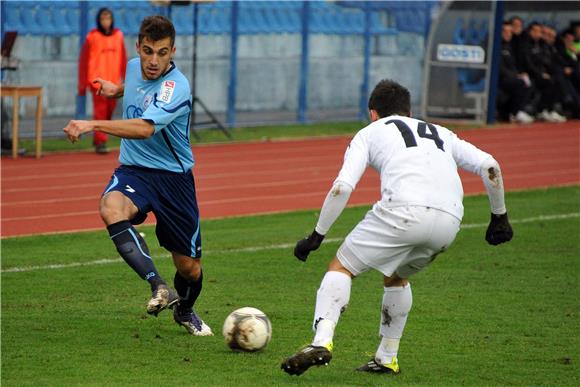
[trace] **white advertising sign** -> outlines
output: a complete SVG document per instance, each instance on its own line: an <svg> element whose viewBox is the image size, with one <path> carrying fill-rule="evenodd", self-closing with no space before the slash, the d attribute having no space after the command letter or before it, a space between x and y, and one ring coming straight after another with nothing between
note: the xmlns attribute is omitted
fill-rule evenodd
<svg viewBox="0 0 580 387"><path fill-rule="evenodd" d="M439 44L437 47L437 60L440 61L481 64L485 62L485 53L482 47L478 46L466 45L444 44Z"/></svg>

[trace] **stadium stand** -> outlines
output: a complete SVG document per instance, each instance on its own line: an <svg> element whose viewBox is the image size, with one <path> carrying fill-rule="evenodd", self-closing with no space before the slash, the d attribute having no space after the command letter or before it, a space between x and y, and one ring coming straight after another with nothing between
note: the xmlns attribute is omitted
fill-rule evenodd
<svg viewBox="0 0 580 387"><path fill-rule="evenodd" d="M154 14L170 16L175 26L180 49L176 59L190 77L194 8L198 11L200 73L204 74L198 85L206 100L217 112L271 110L286 113L305 102L316 108L311 110L312 116L336 116L337 112L345 117L351 114L344 109L366 92L361 86L380 77L390 76L401 63L419 73L433 8L440 6L438 1L395 2L391 1L358 2L354 1L325 1L309 2L307 8L304 1L243 1L237 3L237 35L232 38L232 1L217 1L199 4L198 8L190 5L157 6L149 1L46 1L40 2L10 0L2 1L4 30L17 31L22 38L17 49L17 54L25 65L10 77L12 82L35 82L44 86L46 101L46 118L67 114L76 114L69 90L74 90L74 77L65 76L76 71L80 35L94 28L96 12L102 7L111 8L115 16L115 24L125 35L126 43L132 46L143 17ZM252 80L257 71L280 75L271 78L272 89L287 90L283 93L265 94L257 91L257 83ZM235 65L228 44L239 36L241 40L235 59L240 58L245 70L239 77L224 77ZM296 98L295 84L307 71L316 86L302 97ZM420 100L421 77L403 75L403 79L416 97L415 104ZM305 11L308 16L309 50L300 46ZM351 75L347 82L340 82L342 91L338 94L325 91L344 77L345 72ZM55 76L45 79L39 76L49 64L54 62ZM236 98L234 85L239 84L251 97ZM284 59L276 62L269 59L273 52ZM302 60L303 52L306 58L316 57L315 61ZM86 26L80 27L81 18L86 19ZM29 108L24 100L23 111ZM327 74L324 78L315 74Z"/></svg>
<svg viewBox="0 0 580 387"><path fill-rule="evenodd" d="M6 6L6 30L16 30L22 35L64 36L79 33L79 3L74 1L26 2L7 1ZM302 2L295 1L240 2L239 30L241 34L296 33L301 32L301 14ZM396 34L400 32L409 32L427 35L429 14L436 2L419 1L417 2L371 2L372 11L382 10L388 12L388 17L383 19L379 13L374 12L371 17L371 34ZM328 34L364 34L364 14L361 10L365 3L352 1L332 2L312 2L311 9L310 29L313 33ZM100 7L110 7L116 16L115 24L127 35L137 35L140 22L144 16L157 13L168 14L168 7L158 7L147 1L115 2L106 1L90 1L89 6L88 24L92 27L96 13ZM199 34L225 34L230 32L231 26L230 19L231 1L218 1L199 8ZM171 16L178 32L182 34L193 34L193 7L173 7Z"/></svg>

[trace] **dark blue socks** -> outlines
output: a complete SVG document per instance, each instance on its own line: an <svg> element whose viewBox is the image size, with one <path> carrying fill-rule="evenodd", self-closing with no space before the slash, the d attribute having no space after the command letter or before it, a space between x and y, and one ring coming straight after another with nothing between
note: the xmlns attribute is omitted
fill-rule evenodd
<svg viewBox="0 0 580 387"><path fill-rule="evenodd" d="M191 309L201 292L202 288L203 276L203 272L201 272L200 276L197 280L189 281L176 272L174 280L174 285L176 290L180 297L179 307L183 309Z"/></svg>
<svg viewBox="0 0 580 387"><path fill-rule="evenodd" d="M109 234L119 253L128 265L143 279L148 281L153 291L161 284L166 284L158 273L152 260L147 246L145 241L135 229L129 221L125 220L112 224L107 227Z"/></svg>

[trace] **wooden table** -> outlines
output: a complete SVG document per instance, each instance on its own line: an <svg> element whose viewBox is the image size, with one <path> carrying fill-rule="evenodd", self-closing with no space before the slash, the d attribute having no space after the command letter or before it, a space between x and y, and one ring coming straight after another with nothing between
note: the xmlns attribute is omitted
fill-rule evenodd
<svg viewBox="0 0 580 387"><path fill-rule="evenodd" d="M0 85L0 97L11 97L13 101L12 114L12 158L18 158L19 124L19 103L20 97L37 97L36 106L35 124L36 144L36 150L35 154L36 158L41 158L42 142L42 86L9 85Z"/></svg>

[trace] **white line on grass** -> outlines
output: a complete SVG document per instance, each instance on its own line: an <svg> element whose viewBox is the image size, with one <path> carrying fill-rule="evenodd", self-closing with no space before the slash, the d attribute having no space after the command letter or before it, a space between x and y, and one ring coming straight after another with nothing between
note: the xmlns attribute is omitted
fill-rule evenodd
<svg viewBox="0 0 580 387"><path fill-rule="evenodd" d="M1 273L26 272L41 270L51 270L76 267L100 265L123 262L121 258L110 258L84 262L75 262L67 264L54 264L38 266L16 267L1 270ZM205 254L236 253L252 252L268 250L287 249L294 247L295 243L285 243L275 245L257 246L241 248L236 249L214 250L205 251ZM510 223L515 224L557 220L580 217L580 213L572 213L568 214L564 214L540 216L521 219L510 220ZM464 229L483 228L488 226L487 222L477 224L464 224L460 227ZM323 243L330 243L341 242L344 238L327 238ZM156 257L159 258L168 258L171 256L167 254Z"/></svg>

